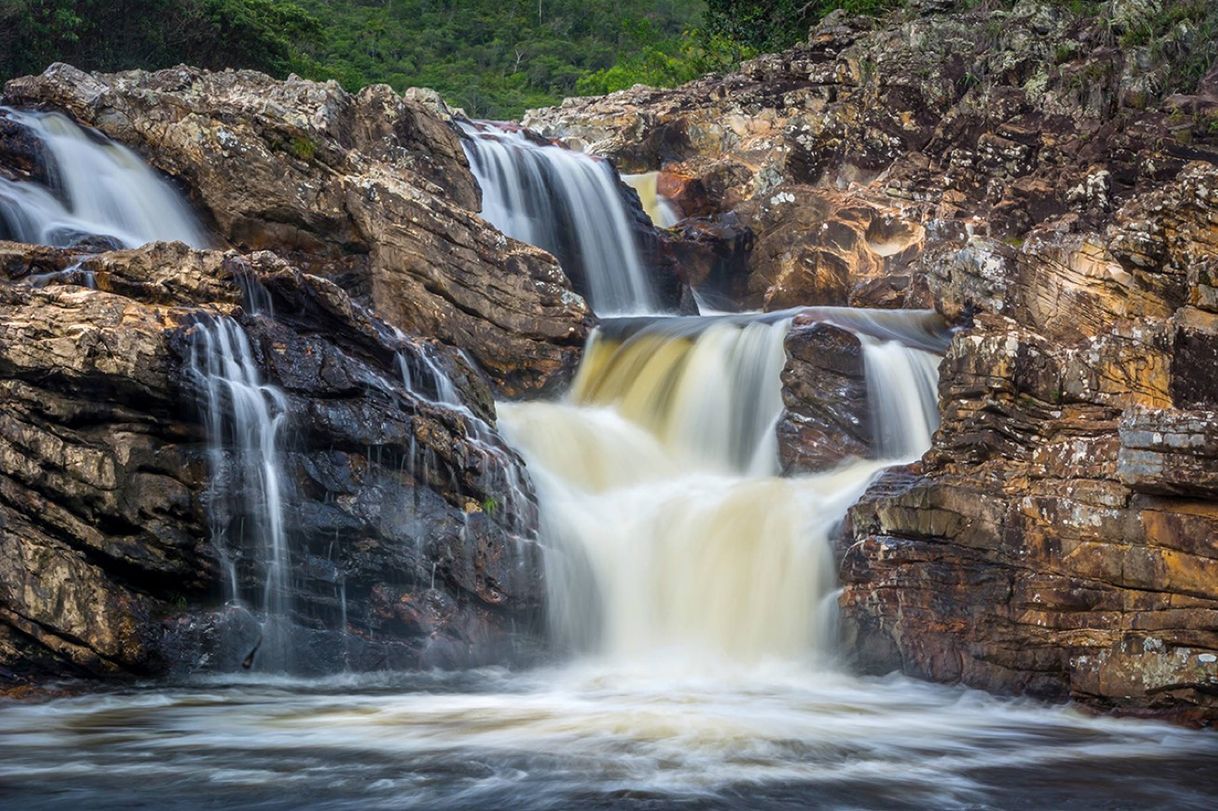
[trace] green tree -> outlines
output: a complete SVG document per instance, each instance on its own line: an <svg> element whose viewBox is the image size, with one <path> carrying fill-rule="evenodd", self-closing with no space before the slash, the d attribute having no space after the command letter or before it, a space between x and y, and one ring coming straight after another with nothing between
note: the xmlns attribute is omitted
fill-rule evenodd
<svg viewBox="0 0 1218 811"><path fill-rule="evenodd" d="M275 74L313 67L306 50L318 43L322 30L318 21L290 0L0 0L0 77L39 72L53 61L68 62L83 69L109 71L133 68L160 68L184 62L209 68L240 67L259 69Z"/></svg>
<svg viewBox="0 0 1218 811"><path fill-rule="evenodd" d="M782 50L805 38L811 26L831 11L841 8L852 14L877 15L901 5L903 0L708 0L705 22L708 31L760 52L766 52Z"/></svg>

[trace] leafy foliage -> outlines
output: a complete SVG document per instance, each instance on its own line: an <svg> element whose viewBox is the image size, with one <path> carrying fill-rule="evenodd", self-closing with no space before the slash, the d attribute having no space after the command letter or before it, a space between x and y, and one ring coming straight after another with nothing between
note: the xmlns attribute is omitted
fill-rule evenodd
<svg viewBox="0 0 1218 811"><path fill-rule="evenodd" d="M318 21L289 0L0 0L0 77L39 72L52 62L63 61L88 70L116 70L138 67L159 68L184 62L210 68L249 67L280 75L310 66L302 50L320 41L322 29Z"/></svg>
<svg viewBox="0 0 1218 811"><path fill-rule="evenodd" d="M875 12L893 6L898 0L709 0L269 0L0 0L0 77L39 72L55 60L90 70L155 69L184 62L209 68L238 67L259 69L279 77L293 71L310 78L335 79L351 90L382 81L399 90L409 86L429 86L477 117L516 117L528 107L546 106L572 94L603 94L638 84L672 86L711 71L724 71L764 49L777 49L803 37L809 24L832 8L844 7L853 12Z"/></svg>
<svg viewBox="0 0 1218 811"><path fill-rule="evenodd" d="M574 0L296 0L325 23L327 38L315 56L322 76L336 78L349 89L375 82L386 82L398 89L411 85L431 87L474 116L515 117L526 108L551 104L576 92L581 78L620 66L619 55L628 55L629 65L622 68L634 77L656 77L669 83L687 78L697 69L686 66L682 50L682 32L697 21L703 10L702 0L618 0L614 2Z"/></svg>
<svg viewBox="0 0 1218 811"><path fill-rule="evenodd" d="M782 50L805 38L811 26L826 15L839 8L856 15L877 15L902 5L903 0L708 0L705 20L708 32L758 52L768 52Z"/></svg>

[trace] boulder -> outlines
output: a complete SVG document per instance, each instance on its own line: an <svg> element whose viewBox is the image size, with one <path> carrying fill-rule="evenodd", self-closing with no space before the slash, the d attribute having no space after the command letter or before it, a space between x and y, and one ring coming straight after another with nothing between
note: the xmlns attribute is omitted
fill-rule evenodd
<svg viewBox="0 0 1218 811"><path fill-rule="evenodd" d="M784 342L787 358L782 373L784 410L777 426L780 461L785 475L792 475L829 469L850 457L867 457L870 444L870 425L863 354L859 339L852 333L833 325L798 316Z"/></svg>

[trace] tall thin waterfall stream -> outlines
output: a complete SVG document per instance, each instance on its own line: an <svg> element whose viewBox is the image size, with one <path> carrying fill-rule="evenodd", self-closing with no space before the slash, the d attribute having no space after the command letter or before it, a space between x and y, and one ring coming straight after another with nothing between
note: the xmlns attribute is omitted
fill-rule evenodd
<svg viewBox="0 0 1218 811"><path fill-rule="evenodd" d="M279 450L286 399L260 377L248 340L236 321L220 318L200 329L193 353L197 392L213 445L234 449L229 479L212 483L212 511L255 515L238 539L217 528L213 542L232 573L228 597L265 617L266 659L254 670L116 689L0 708L0 797L6 807L476 808L1209 808L1217 785L1212 738L1165 724L1090 716L1075 708L1008 699L896 677L859 677L842 664L835 627L836 572L831 540L850 507L884 468L916 460L928 449L937 423L937 367L945 336L926 337L924 312L885 313L827 308L800 312L856 333L862 344L876 453L810 476L780 477L775 427L780 415L784 340L796 314L659 316L608 164L484 125L467 125L467 147L485 198L485 217L512 236L539 244L580 269L598 313L652 314L604 321L591 338L571 389L553 401L498 403L498 428L524 458L541 504L551 659L535 669L391 672L302 679L274 673L293 654L274 633L288 607ZM199 240L168 187L123 149L92 141L64 119L29 117L47 135L60 169L55 189L0 180L0 210L10 228L44 241L68 243L77 232L107 233L126 245L157 237ZM441 368L424 358L401 371L405 387L425 386L436 407L465 409ZM239 588L235 560L243 549L263 576L261 589ZM87 170L101 179L82 192L71 177ZM470 414L474 442L493 429ZM104 192L110 182L143 190Z"/></svg>

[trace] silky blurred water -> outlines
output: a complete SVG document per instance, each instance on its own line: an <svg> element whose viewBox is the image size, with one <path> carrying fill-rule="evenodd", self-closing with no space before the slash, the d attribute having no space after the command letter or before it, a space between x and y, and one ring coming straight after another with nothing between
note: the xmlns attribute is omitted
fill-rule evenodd
<svg viewBox="0 0 1218 811"><path fill-rule="evenodd" d="M1067 707L1053 707L894 678L866 679L785 664L705 672L697 677L588 662L577 667L516 673L500 670L340 677L322 681L232 679L0 705L0 796L7 808L520 808L831 808L836 809L1211 808L1218 781L1218 737L1152 722L1090 717Z"/></svg>

